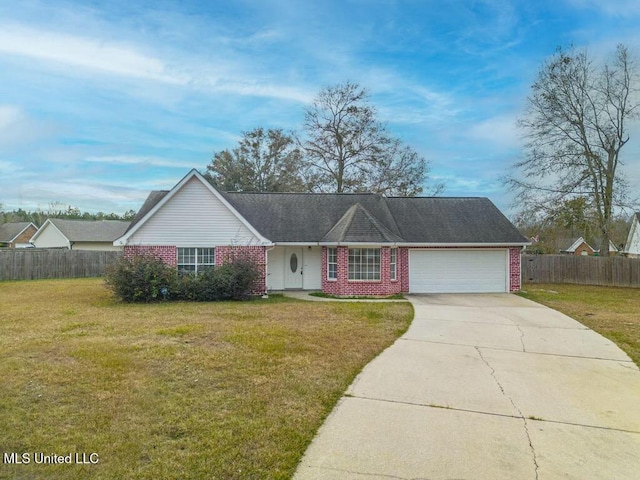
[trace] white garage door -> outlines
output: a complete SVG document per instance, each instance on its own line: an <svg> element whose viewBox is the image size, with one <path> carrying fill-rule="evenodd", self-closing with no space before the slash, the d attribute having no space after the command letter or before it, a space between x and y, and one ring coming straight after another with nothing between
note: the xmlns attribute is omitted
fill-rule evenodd
<svg viewBox="0 0 640 480"><path fill-rule="evenodd" d="M494 250L409 250L409 289L411 293L474 293L507 292L507 261L508 255L506 249Z"/></svg>

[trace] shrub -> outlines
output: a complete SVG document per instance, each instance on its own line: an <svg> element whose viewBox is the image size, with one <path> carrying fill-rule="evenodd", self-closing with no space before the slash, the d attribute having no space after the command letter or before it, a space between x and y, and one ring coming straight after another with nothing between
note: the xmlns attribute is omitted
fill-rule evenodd
<svg viewBox="0 0 640 480"><path fill-rule="evenodd" d="M106 271L105 277L106 285L117 296L125 302L151 302L163 300L174 288L177 280L177 273L174 268L167 265L160 259L151 255L138 255L131 257L123 257L116 263L109 266Z"/></svg>
<svg viewBox="0 0 640 480"><path fill-rule="evenodd" d="M106 284L119 298L126 302L151 302L163 300L204 301L231 300L240 300L248 298L254 292L256 282L260 276L260 268L249 259L239 256L231 258L221 265L202 272L198 275L190 274L179 276L175 269L167 265L154 256L141 255L123 259L108 268L106 274Z"/></svg>

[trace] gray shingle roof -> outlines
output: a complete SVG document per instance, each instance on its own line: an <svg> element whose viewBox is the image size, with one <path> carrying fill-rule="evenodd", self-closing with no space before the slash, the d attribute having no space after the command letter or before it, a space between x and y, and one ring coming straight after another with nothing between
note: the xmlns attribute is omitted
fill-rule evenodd
<svg viewBox="0 0 640 480"><path fill-rule="evenodd" d="M9 243L13 241L19 234L31 224L31 222L13 222L0 225L0 242L5 243Z"/></svg>
<svg viewBox="0 0 640 480"><path fill-rule="evenodd" d="M349 241L369 241L378 243L528 243L528 241L498 209L487 198L417 197L395 197L389 198L374 194L295 194L261 193L224 193L225 198L265 237L275 242L311 242L328 241L328 233L350 235ZM348 229L340 229L340 225L347 223L346 212L358 203L362 209L354 212L356 222L351 222Z"/></svg>
<svg viewBox="0 0 640 480"><path fill-rule="evenodd" d="M51 223L62 232L67 239L74 242L111 242L123 235L129 226L130 222L113 220L101 220L97 221L85 220L57 219L51 218Z"/></svg>
<svg viewBox="0 0 640 480"><path fill-rule="evenodd" d="M393 233L363 207L360 203L356 203L355 205L351 206L343 216L334 226L322 239L323 242L339 243L352 242L392 243L404 241L401 237Z"/></svg>
<svg viewBox="0 0 640 480"><path fill-rule="evenodd" d="M262 236L273 242L332 242L411 243L463 243L524 244L529 242L489 199L477 197L386 197L376 194L343 194L219 192ZM130 226L137 224L169 191L152 191Z"/></svg>

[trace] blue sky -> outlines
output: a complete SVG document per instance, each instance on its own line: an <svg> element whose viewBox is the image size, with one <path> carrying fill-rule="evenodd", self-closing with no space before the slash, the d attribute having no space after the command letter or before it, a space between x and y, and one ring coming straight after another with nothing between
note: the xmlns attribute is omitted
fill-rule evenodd
<svg viewBox="0 0 640 480"><path fill-rule="evenodd" d="M234 147L242 132L257 127L299 129L305 108L322 87L350 80L367 88L381 118L392 132L431 161L431 175L446 184L446 196L487 196L508 214L513 200L499 179L522 152L516 122L540 65L559 46L584 46L596 58L612 52L618 43L625 43L637 56L640 52L640 2L635 0L437 1L328 0L184 1L60 1L0 1L0 201L5 209L47 209L53 201L85 210L122 213L139 207L150 190L172 188L192 167L203 171L216 151ZM627 175L636 190L640 189L640 128L633 126L631 141L624 150Z"/></svg>

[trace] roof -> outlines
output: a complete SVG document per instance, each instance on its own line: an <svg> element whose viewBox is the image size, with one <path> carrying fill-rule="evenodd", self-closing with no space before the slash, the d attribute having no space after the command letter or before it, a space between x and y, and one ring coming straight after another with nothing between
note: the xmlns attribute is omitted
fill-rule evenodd
<svg viewBox="0 0 640 480"><path fill-rule="evenodd" d="M69 241L76 242L111 242L123 235L129 226L131 222L114 220L96 220L98 221L86 220L58 219L52 218L47 220L41 229L49 222L55 226Z"/></svg>
<svg viewBox="0 0 640 480"><path fill-rule="evenodd" d="M0 225L0 243L10 243L31 225L37 229L32 222L13 222L11 223L7 223Z"/></svg>
<svg viewBox="0 0 640 480"><path fill-rule="evenodd" d="M392 232L364 208L360 203L356 203L348 209L344 215L322 239L323 242L339 243L348 242L370 242L379 243L402 242L402 238Z"/></svg>
<svg viewBox="0 0 640 480"><path fill-rule="evenodd" d="M577 239L573 240L573 242L569 248L560 251L567 253L571 253L575 252L578 247L583 244L583 243L593 251L594 251L593 247L586 242L583 237L578 237Z"/></svg>
<svg viewBox="0 0 640 480"><path fill-rule="evenodd" d="M189 179L195 177L206 184L261 236L273 243L357 243L462 244L526 245L530 243L488 198L478 197L388 197L378 194L283 193L247 192L218 192L196 170L192 171L170 190L152 191L129 227L127 234L140 227L139 223L145 221Z"/></svg>
<svg viewBox="0 0 640 480"><path fill-rule="evenodd" d="M223 194L237 210L266 237L275 242L340 242L405 243L504 243L529 244L528 240L512 224L487 198L471 197L467 198L447 197L386 197L376 194L323 194L235 193L229 192Z"/></svg>

